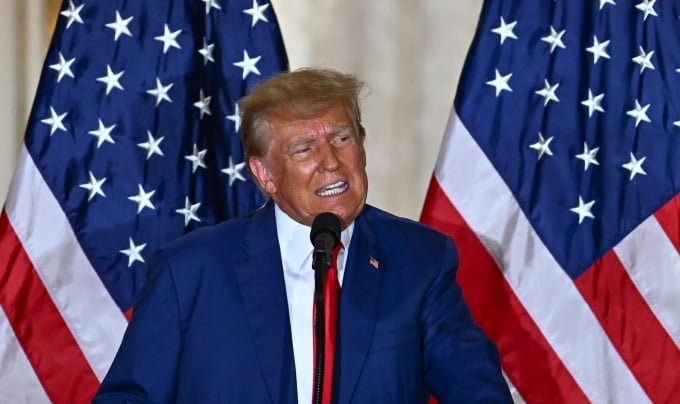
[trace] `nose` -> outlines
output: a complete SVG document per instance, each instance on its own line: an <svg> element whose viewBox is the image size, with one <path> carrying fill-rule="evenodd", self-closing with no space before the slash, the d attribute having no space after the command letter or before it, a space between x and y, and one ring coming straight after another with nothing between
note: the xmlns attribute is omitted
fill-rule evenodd
<svg viewBox="0 0 680 404"><path fill-rule="evenodd" d="M320 149L320 163L319 165L320 171L332 171L336 170L341 167L341 162L338 154L338 150L332 145L325 141Z"/></svg>

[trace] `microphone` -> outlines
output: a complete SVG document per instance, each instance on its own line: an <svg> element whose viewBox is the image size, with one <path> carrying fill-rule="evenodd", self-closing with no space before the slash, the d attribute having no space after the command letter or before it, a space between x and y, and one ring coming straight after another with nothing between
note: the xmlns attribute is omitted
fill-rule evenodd
<svg viewBox="0 0 680 404"><path fill-rule="evenodd" d="M334 213L325 212L318 215L314 220L311 229L310 238L314 248L313 259L312 266L314 270L324 270L330 267L333 251L340 241L341 224L339 218Z"/></svg>
<svg viewBox="0 0 680 404"><path fill-rule="evenodd" d="M314 220L311 229L310 238L314 248L312 266L315 272L315 306L320 309L315 311L314 328L314 333L316 341L316 362L314 371L313 392L313 404L321 404L323 395L324 366L325 358L325 323L323 286L329 269L331 265L333 251L340 241L341 224L339 218L333 213L325 212L318 215Z"/></svg>

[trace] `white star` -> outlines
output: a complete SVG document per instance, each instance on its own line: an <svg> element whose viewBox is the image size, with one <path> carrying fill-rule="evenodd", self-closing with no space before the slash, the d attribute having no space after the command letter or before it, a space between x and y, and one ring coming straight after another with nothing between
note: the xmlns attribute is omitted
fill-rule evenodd
<svg viewBox="0 0 680 404"><path fill-rule="evenodd" d="M647 175L647 174L642 167L642 165L646 159L646 156L638 160L631 151L630 156L630 161L622 165L622 167L630 171L629 180L632 180L636 174Z"/></svg>
<svg viewBox="0 0 680 404"><path fill-rule="evenodd" d="M147 244L146 243L136 246L131 237L129 239L129 248L124 250L120 250L119 252L128 256L128 267L131 267L135 261L139 261L143 263L145 262L141 255L141 251L145 248Z"/></svg>
<svg viewBox="0 0 680 404"><path fill-rule="evenodd" d="M109 127L105 127L100 118L98 121L99 126L98 129L89 131L88 133L98 138L97 145L97 149L102 145L104 141L114 144L116 144L110 134L113 129L115 128L115 124Z"/></svg>
<svg viewBox="0 0 680 404"><path fill-rule="evenodd" d="M604 6L606 4L616 5L615 1L613 0L600 0L600 11Z"/></svg>
<svg viewBox="0 0 680 404"><path fill-rule="evenodd" d="M544 106L547 106L548 102L552 101L559 102L559 98L556 96L555 92L558 87L560 83L554 84L556 85L551 85L548 81L544 79L544 88L535 92L537 94L544 98Z"/></svg>
<svg viewBox="0 0 680 404"><path fill-rule="evenodd" d="M238 103L234 103L234 113L231 115L226 116L226 120L227 119L233 122L234 122L235 130L237 132L240 128L241 121L240 116L240 112L239 108Z"/></svg>
<svg viewBox="0 0 680 404"><path fill-rule="evenodd" d="M588 91L588 99L581 102L582 105L588 107L589 113L589 117L592 117L593 111L605 112L601 105L604 95L604 93L594 96L590 88Z"/></svg>
<svg viewBox="0 0 680 404"><path fill-rule="evenodd" d="M642 46L639 46L640 54L631 60L636 63L640 66L640 74L647 68L654 70L656 67L652 64L651 59L655 51L652 50L648 53L646 53Z"/></svg>
<svg viewBox="0 0 680 404"><path fill-rule="evenodd" d="M263 13L269 6L269 4L263 4L262 6L258 5L257 0L253 0L253 5L251 9L246 9L242 12L249 15L253 18L252 19L251 27L254 27L258 21L268 22L267 18Z"/></svg>
<svg viewBox="0 0 680 404"><path fill-rule="evenodd" d="M166 23L164 26L164 35L154 37L154 39L163 42L163 53L166 54L170 47L174 47L180 49L182 49L176 40L180 33L182 29L172 32L171 33Z"/></svg>
<svg viewBox="0 0 680 404"><path fill-rule="evenodd" d="M70 68L74 62L75 58L69 59L71 60L66 61L61 52L58 52L59 62L55 64L50 65L49 68L58 71L58 75L57 82L58 82L66 75L74 79L74 75Z"/></svg>
<svg viewBox="0 0 680 404"><path fill-rule="evenodd" d="M207 152L207 148L199 151L196 143L193 146L193 154L185 156L185 159L192 162L192 173L195 173L198 167L207 168L207 167L204 161L205 156Z"/></svg>
<svg viewBox="0 0 680 404"><path fill-rule="evenodd" d="M600 43L596 35L594 37L592 46L586 49L586 51L592 53L594 58L594 64L596 64L600 57L610 59L610 55L608 54L606 49L610 43L610 39L601 43Z"/></svg>
<svg viewBox="0 0 680 404"><path fill-rule="evenodd" d="M550 26L550 36L542 37L541 40L550 44L550 54L554 51L556 47L565 48L565 46L561 38L565 34L566 30L563 30L558 33L553 26Z"/></svg>
<svg viewBox="0 0 680 404"><path fill-rule="evenodd" d="M155 210L155 206L151 203L150 199L156 191L153 190L149 192L145 192L141 184L138 184L138 194L128 197L128 199L137 203L138 207L137 214L138 214L146 207Z"/></svg>
<svg viewBox="0 0 680 404"><path fill-rule="evenodd" d="M243 60L239 62L235 62L234 65L243 69L242 79L245 79L251 72L259 75L261 74L257 68L256 63L261 59L261 55L251 59L246 50L244 48L243 53Z"/></svg>
<svg viewBox="0 0 680 404"><path fill-rule="evenodd" d="M626 114L634 118L635 118L635 126L637 127L641 121L651 122L646 113L649 108L651 104L647 104L643 108L637 100L635 100L635 109L626 112Z"/></svg>
<svg viewBox="0 0 680 404"><path fill-rule="evenodd" d="M156 107L164 100L168 102L172 102L172 99L169 97L168 92L174 84L172 82L165 87L157 77L156 80L156 89L148 90L147 93L152 95L156 97Z"/></svg>
<svg viewBox="0 0 680 404"><path fill-rule="evenodd" d="M163 136L157 139L154 138L150 131L147 131L148 138L147 142L136 144L140 147L147 150L147 155L146 159L149 160L152 155L156 154L160 156L164 155L160 148L160 144L164 138Z"/></svg>
<svg viewBox="0 0 680 404"><path fill-rule="evenodd" d="M599 165L599 163L596 158L597 152L599 151L599 147L594 148L590 150L588 146L584 141L584 148L583 153L576 155L575 157L582 160L584 163L584 172L588 169L590 164Z"/></svg>
<svg viewBox="0 0 680 404"><path fill-rule="evenodd" d="M215 61L213 57L214 44L209 44L208 45L207 40L204 36L203 41L203 48L199 49L198 52L203 56L204 60L204 65L207 65L208 62L213 62Z"/></svg>
<svg viewBox="0 0 680 404"><path fill-rule="evenodd" d="M211 8L216 8L214 9L220 10L221 8L217 2L216 0L201 0L205 3L206 3L205 9L205 13L206 15L210 13Z"/></svg>
<svg viewBox="0 0 680 404"><path fill-rule="evenodd" d="M554 137L551 137L545 140L543 136L539 131L538 136L539 138L537 142L529 146L531 148L538 151L538 155L537 160L540 160L543 155L546 154L552 156L553 154L551 150L549 145Z"/></svg>
<svg viewBox="0 0 680 404"><path fill-rule="evenodd" d="M79 14L82 9L84 5L82 4L76 8L72 0L69 1L69 6L68 10L63 10L60 14L67 17L67 30L71 26L73 22L77 22L83 25L83 21Z"/></svg>
<svg viewBox="0 0 680 404"><path fill-rule="evenodd" d="M54 109L50 105L50 111L51 117L41 120L41 122L51 126L50 132L50 136L53 135L56 130L66 131L66 127L63 124L63 120L67 114L66 112L60 115L57 114Z"/></svg>
<svg viewBox="0 0 680 404"><path fill-rule="evenodd" d="M201 203L192 204L188 197L185 198L185 207L181 209L177 209L176 212L180 214L184 215L185 228L191 220L196 220L194 221L201 222L200 218L196 215L197 211L200 207Z"/></svg>
<svg viewBox="0 0 680 404"><path fill-rule="evenodd" d="M128 27L128 25L134 17L129 17L123 20L118 10L116 12L116 20L117 21L105 24L105 27L109 28L114 30L114 42L117 41L122 34L132 37L132 35Z"/></svg>
<svg viewBox="0 0 680 404"><path fill-rule="evenodd" d="M235 180L247 181L242 175L242 171L245 166L245 161L238 164L234 165L232 157L230 155L229 160L229 165L227 168L220 170L225 174L229 175L229 185L232 186Z"/></svg>
<svg viewBox="0 0 680 404"><path fill-rule="evenodd" d="M516 35L514 34L513 30L517 24L517 20L509 24L506 24L504 18L500 16L500 26L491 30L494 33L498 34L500 37L500 44L502 45L507 38L518 39Z"/></svg>
<svg viewBox="0 0 680 404"><path fill-rule="evenodd" d="M508 83L513 73L503 76L502 77L497 68L495 71L495 79L485 83L496 88L496 97L498 97L500 93L504 90L511 92L513 92Z"/></svg>
<svg viewBox="0 0 680 404"><path fill-rule="evenodd" d="M204 114L211 115L211 112L209 106L211 100L211 96L205 97L202 89L201 88L199 96L199 100L192 105L200 110L200 119L202 119L204 115Z"/></svg>
<svg viewBox="0 0 680 404"><path fill-rule="evenodd" d="M657 17L658 16L656 12L653 7L656 1L656 0L641 0L643 1L635 6L635 7L643 12L643 22L650 15Z"/></svg>
<svg viewBox="0 0 680 404"><path fill-rule="evenodd" d="M107 64L107 75L95 79L99 82L105 83L107 87L106 92L107 96L113 88L117 88L121 90L124 89L119 82L120 77L124 74L124 69L117 73L114 73L111 69L110 65Z"/></svg>
<svg viewBox="0 0 680 404"><path fill-rule="evenodd" d="M680 127L680 120L676 121L674 121L673 124L674 126L679 127Z"/></svg>
<svg viewBox="0 0 680 404"><path fill-rule="evenodd" d="M89 175L90 182L83 184L79 185L79 187L83 188L88 190L88 202L96 195L100 195L104 197L106 196L101 188L101 187L107 178L105 177L99 180L95 177L90 170Z"/></svg>
<svg viewBox="0 0 680 404"><path fill-rule="evenodd" d="M579 205L576 207L570 209L571 212L578 214L579 218L579 224L581 224L586 217L594 219L594 215L590 212L595 202L595 200L585 203L579 194Z"/></svg>

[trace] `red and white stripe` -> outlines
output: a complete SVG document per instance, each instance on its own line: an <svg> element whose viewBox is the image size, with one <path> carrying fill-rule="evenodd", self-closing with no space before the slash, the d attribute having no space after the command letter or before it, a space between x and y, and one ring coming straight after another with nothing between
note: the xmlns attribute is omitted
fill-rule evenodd
<svg viewBox="0 0 680 404"><path fill-rule="evenodd" d="M107 291L82 250L62 208L48 187L25 146L21 151L17 167L0 220L0 301L4 314L0 319L2 342L0 349L0 392L11 391L17 402L44 402L48 400L55 403L89 402L113 360L127 324L127 320Z"/></svg>
<svg viewBox="0 0 680 404"><path fill-rule="evenodd" d="M476 321L499 346L505 372L526 402L667 402L680 397L680 356L679 345L680 269L678 211L679 202L674 200L644 222L575 281L568 277L534 230L509 189L453 110L423 211L422 220L455 238L461 254L461 266L458 277Z"/></svg>
<svg viewBox="0 0 680 404"><path fill-rule="evenodd" d="M40 403L49 402L48 398L41 386L38 378L20 345L4 311L0 310L0 350L0 396L9 403Z"/></svg>

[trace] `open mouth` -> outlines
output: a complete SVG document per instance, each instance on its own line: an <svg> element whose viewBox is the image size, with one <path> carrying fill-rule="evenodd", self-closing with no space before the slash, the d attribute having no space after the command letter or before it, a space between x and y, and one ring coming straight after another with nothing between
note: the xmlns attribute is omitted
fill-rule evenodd
<svg viewBox="0 0 680 404"><path fill-rule="evenodd" d="M348 189L349 185L346 181L339 181L338 182L331 184L316 191L316 195L323 197L332 196L340 194L344 192Z"/></svg>

